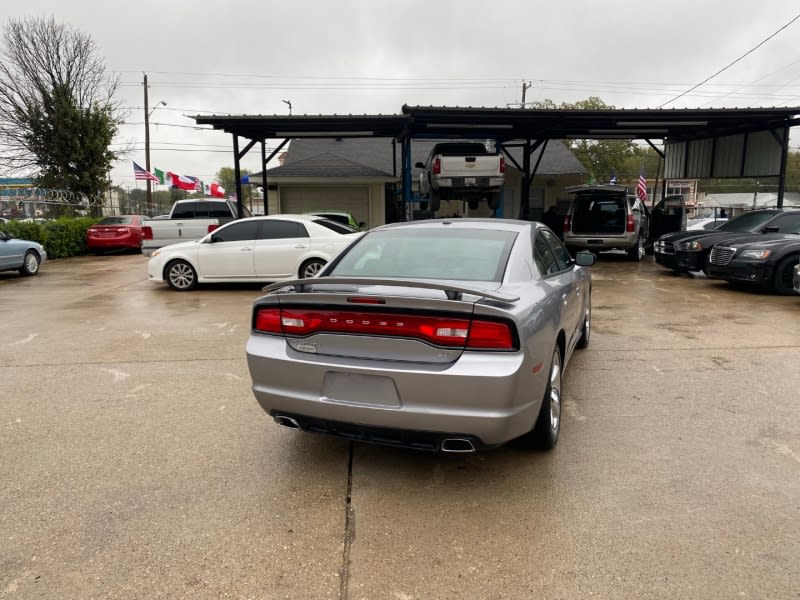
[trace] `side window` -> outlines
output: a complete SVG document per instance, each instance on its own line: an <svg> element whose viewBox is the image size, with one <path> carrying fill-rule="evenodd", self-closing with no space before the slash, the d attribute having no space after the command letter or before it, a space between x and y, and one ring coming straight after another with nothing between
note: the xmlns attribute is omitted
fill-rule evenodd
<svg viewBox="0 0 800 600"><path fill-rule="evenodd" d="M194 202L186 202L176 205L172 214L172 219L189 219L194 218Z"/></svg>
<svg viewBox="0 0 800 600"><path fill-rule="evenodd" d="M213 239L217 242L252 241L258 239L259 221L245 221L243 222L236 222L221 229L214 232Z"/></svg>
<svg viewBox="0 0 800 600"><path fill-rule="evenodd" d="M776 218L767 224L767 227L778 227L780 233L800 233L800 215L789 214L787 215L783 215Z"/></svg>
<svg viewBox="0 0 800 600"><path fill-rule="evenodd" d="M551 248L547 241L542 234L541 229L535 233L533 254L534 252L534 261L543 277L546 277L559 272L558 264Z"/></svg>
<svg viewBox="0 0 800 600"><path fill-rule="evenodd" d="M300 223L290 221L272 220L264 220L262 230L261 239L282 239L304 237L309 237L306 228Z"/></svg>
<svg viewBox="0 0 800 600"><path fill-rule="evenodd" d="M549 231L545 230L540 230L538 233L546 239L552 251L559 271L564 271L568 269L572 266L572 261L568 251L556 236Z"/></svg>

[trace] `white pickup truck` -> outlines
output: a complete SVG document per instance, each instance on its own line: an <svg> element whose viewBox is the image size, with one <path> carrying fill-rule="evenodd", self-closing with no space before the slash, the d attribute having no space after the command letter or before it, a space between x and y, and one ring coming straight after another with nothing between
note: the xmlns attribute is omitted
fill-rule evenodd
<svg viewBox="0 0 800 600"><path fill-rule="evenodd" d="M165 218L143 220L143 233L142 252L148 256L156 249L172 244L194 240L198 240L221 225L235 219L237 214L237 204L229 200L196 198L176 201L173 205L169 215ZM252 216L247 208L243 206L243 217Z"/></svg>
<svg viewBox="0 0 800 600"><path fill-rule="evenodd" d="M435 213L439 208L441 200L465 200L472 209L476 209L481 199L487 199L490 208L496 208L498 195L504 183L505 161L501 153L489 151L483 142L443 142L435 144L424 163L418 162L415 167L423 170L420 176L420 195L428 197L429 209Z"/></svg>

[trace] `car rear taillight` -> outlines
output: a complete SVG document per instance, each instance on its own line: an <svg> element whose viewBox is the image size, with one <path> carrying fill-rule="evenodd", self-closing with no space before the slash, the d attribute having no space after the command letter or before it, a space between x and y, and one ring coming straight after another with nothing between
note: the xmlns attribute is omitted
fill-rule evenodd
<svg viewBox="0 0 800 600"><path fill-rule="evenodd" d="M432 173L435 174L440 174L441 172L441 162L440 158L435 158L432 165Z"/></svg>
<svg viewBox="0 0 800 600"><path fill-rule="evenodd" d="M567 234L570 230L570 218L569 214L564 216L563 227L563 232Z"/></svg>
<svg viewBox="0 0 800 600"><path fill-rule="evenodd" d="M149 226L144 226L143 228L142 226L142 231L143 239L150 240L154 239L153 238L153 232L151 227Z"/></svg>
<svg viewBox="0 0 800 600"><path fill-rule="evenodd" d="M631 233L635 231L635 222L634 217L631 213L627 216L626 225L626 232Z"/></svg>
<svg viewBox="0 0 800 600"><path fill-rule="evenodd" d="M258 308L255 320L255 330L259 332L283 334L293 336L306 336L319 333L335 333L417 339L439 346L484 350L516 350L516 344L512 328L509 323L499 321L375 312L276 308Z"/></svg>
<svg viewBox="0 0 800 600"><path fill-rule="evenodd" d="M210 233L217 229L219 226L219 224L209 224L207 228L207 233Z"/></svg>
<svg viewBox="0 0 800 600"><path fill-rule="evenodd" d="M500 163L499 172L504 175L506 166L504 156L500 155Z"/></svg>
<svg viewBox="0 0 800 600"><path fill-rule="evenodd" d="M257 313L256 318L255 329L260 332L283 334L283 329L281 323L281 312L279 308L260 308Z"/></svg>

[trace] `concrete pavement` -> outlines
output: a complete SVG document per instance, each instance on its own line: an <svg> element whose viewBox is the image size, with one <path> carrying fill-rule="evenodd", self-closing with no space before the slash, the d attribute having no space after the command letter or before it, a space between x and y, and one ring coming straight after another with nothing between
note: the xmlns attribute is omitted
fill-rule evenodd
<svg viewBox="0 0 800 600"><path fill-rule="evenodd" d="M180 294L146 281L145 257L129 255L79 258L47 263L34 279L0 272L0 598L345 598L349 599L506 598L798 598L800 586L800 298L755 294L703 278L674 277L648 260L636 265L605 255L594 268L593 331L589 349L576 352L565 377L565 411L561 441L552 453L532 453L511 447L474 455L430 455L362 445L280 429L259 409L250 391L244 352L252 303L261 286L214 286Z"/></svg>

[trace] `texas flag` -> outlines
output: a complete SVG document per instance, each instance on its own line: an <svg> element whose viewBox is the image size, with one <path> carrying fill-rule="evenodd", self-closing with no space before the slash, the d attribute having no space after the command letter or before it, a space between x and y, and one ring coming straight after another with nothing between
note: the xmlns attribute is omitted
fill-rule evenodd
<svg viewBox="0 0 800 600"><path fill-rule="evenodd" d="M185 190L191 190L193 191L199 189L200 183L198 178L191 176L185 176L170 172L167 172L166 175L170 182L173 188Z"/></svg>

